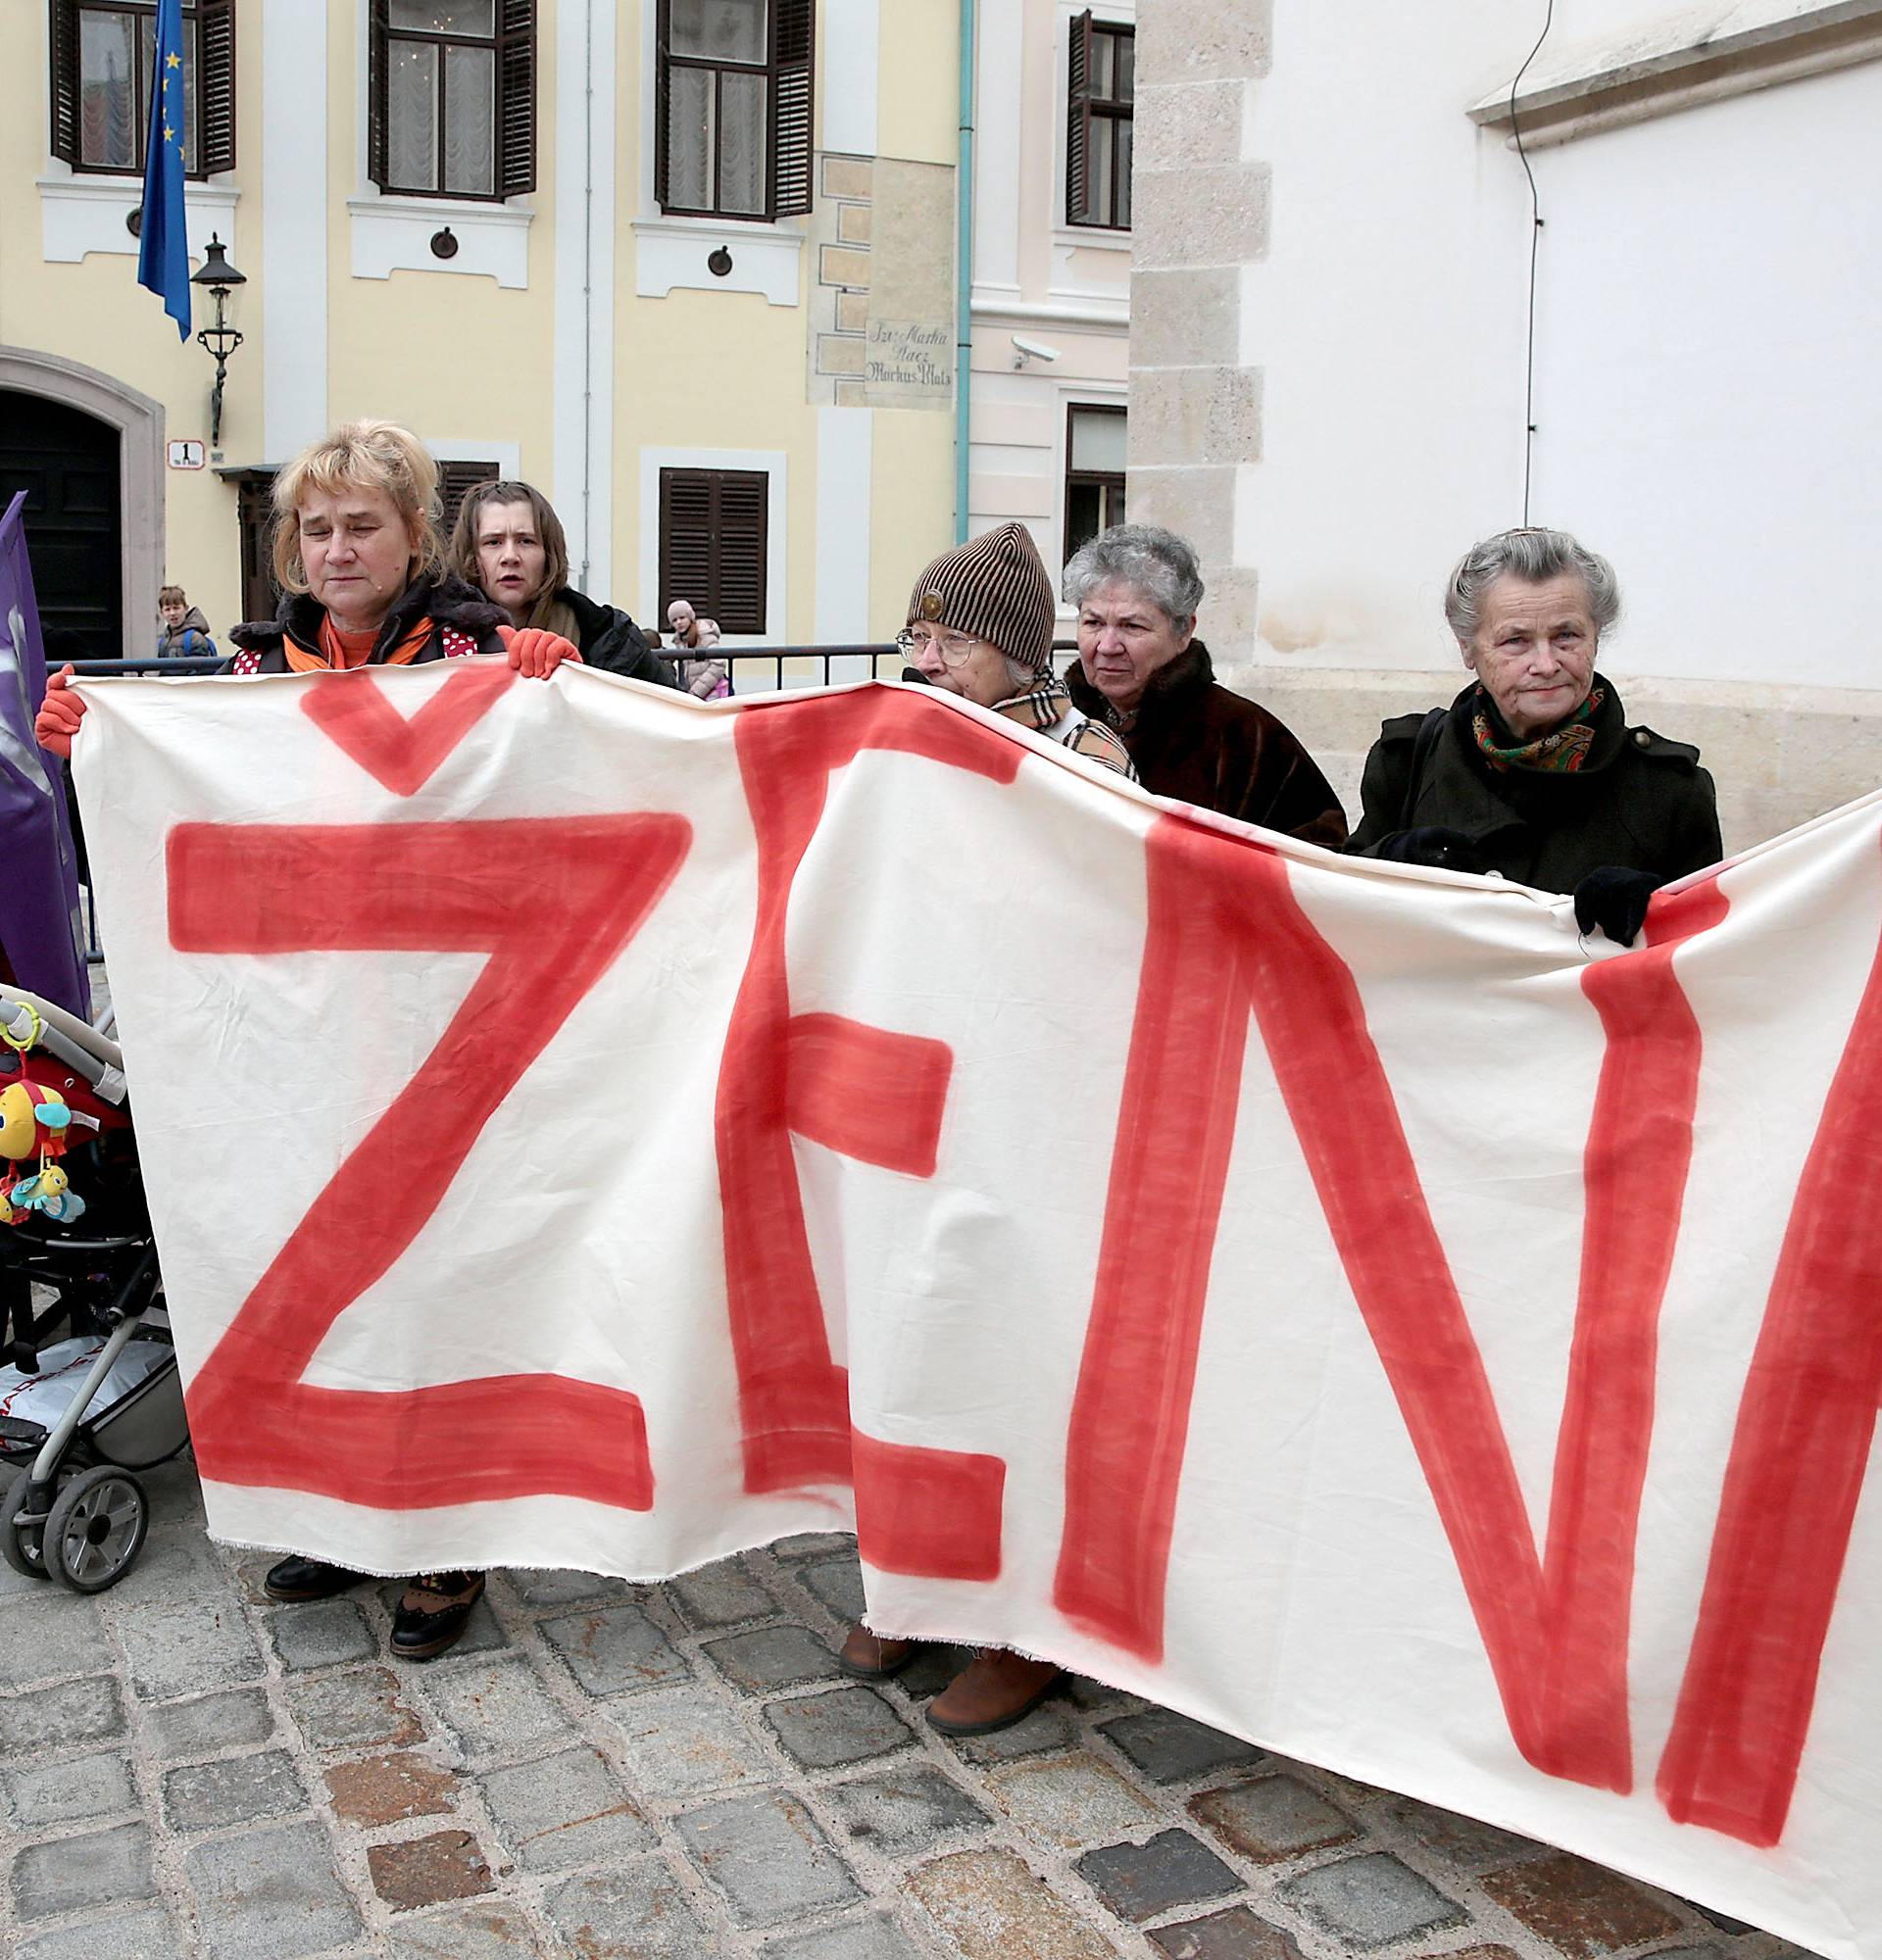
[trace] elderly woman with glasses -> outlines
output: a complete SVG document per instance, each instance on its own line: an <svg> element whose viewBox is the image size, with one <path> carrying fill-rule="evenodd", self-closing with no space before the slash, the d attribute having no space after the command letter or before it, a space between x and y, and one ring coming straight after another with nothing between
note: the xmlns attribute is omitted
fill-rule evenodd
<svg viewBox="0 0 1882 1960"><path fill-rule="evenodd" d="M1055 613L1051 581L1028 532L1019 523L1006 523L937 558L922 571L912 592L907 624L897 643L916 679L972 701L1128 776L1134 774L1126 749L1114 733L1077 709L1051 669L1052 634Z"/></svg>
<svg viewBox="0 0 1882 1960"><path fill-rule="evenodd" d="M1315 844L1338 847L1348 835L1344 810L1324 775L1293 734L1267 710L1215 681L1210 653L1195 633L1204 585L1195 552L1183 538L1160 527L1132 524L1111 527L1076 553L1065 569L1064 595L1077 610L1078 662L1066 677L1072 705L1118 733L1146 789Z"/></svg>
<svg viewBox="0 0 1882 1960"><path fill-rule="evenodd" d="M1544 890L1573 893L1578 925L1631 945L1657 886L1714 863L1722 854L1714 786L1695 748L1627 723L1619 692L1596 666L1601 640L1619 616L1620 599L1612 566L1563 531L1526 527L1498 534L1474 546L1456 565L1446 592L1445 614L1472 682L1447 707L1386 720L1366 763L1362 786L1363 818L1349 848L1362 855L1503 876Z"/></svg>
<svg viewBox="0 0 1882 1960"><path fill-rule="evenodd" d="M1050 668L1055 611L1051 581L1025 528L1011 522L940 556L921 572L911 595L908 626L899 640L916 678L962 696L1128 777L1130 762L1117 737L1074 709ZM1055 1688L1063 1671L1055 1664L998 1647L983 1648L929 1705L929 1725L953 1737L989 1734L1016 1724ZM838 1656L838 1667L853 1678L875 1681L896 1675L916 1657L915 1641L883 1638L860 1622L851 1628Z"/></svg>

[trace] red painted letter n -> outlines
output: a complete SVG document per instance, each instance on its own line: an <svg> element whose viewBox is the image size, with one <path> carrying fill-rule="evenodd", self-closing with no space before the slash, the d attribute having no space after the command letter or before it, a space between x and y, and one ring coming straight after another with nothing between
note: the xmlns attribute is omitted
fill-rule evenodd
<svg viewBox="0 0 1882 1960"><path fill-rule="evenodd" d="M1161 1658L1167 1565L1205 1300L1233 1136L1249 1019L1256 1020L1356 1300L1383 1363L1447 1533L1519 1749L1547 1772L1617 1790L1631 1784L1626 1709L1626 1599L1652 1403L1653 1335L1683 1189L1698 1063L1697 1031L1658 950L1631 956L1632 979L1614 973L1602 994L1603 1014L1653 1106L1644 1132L1614 1109L1619 1074L1607 1072L1586 1168L1590 1200L1573 1378L1559 1449L1545 1571L1485 1370L1436 1232L1352 973L1303 912L1277 854L1166 817L1148 839L1149 931L1093 1308L1067 1446L1067 1519L1054 1597L1071 1620L1146 1659ZM1612 1203L1614 1176L1624 1167L1644 1182L1634 1201Z"/></svg>

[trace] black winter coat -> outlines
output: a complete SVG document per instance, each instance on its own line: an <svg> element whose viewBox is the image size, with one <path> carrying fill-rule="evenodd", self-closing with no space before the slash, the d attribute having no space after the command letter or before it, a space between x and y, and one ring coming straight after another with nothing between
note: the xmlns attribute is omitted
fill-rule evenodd
<svg viewBox="0 0 1882 1960"><path fill-rule="evenodd" d="M671 667L650 647L641 629L624 611L596 602L572 588L565 587L558 590L555 598L570 609L577 624L576 644L586 664L658 685L675 687L679 684Z"/></svg>
<svg viewBox="0 0 1882 1960"><path fill-rule="evenodd" d="M1471 723L1481 696L1473 681L1446 712L1412 785L1413 760L1424 714L1387 719L1366 762L1362 789L1363 815L1348 849L1358 855L1378 856L1384 839L1403 829L1435 826L1461 832L1475 844L1478 862L1455 867L1490 871L1542 890L1566 893L1598 866L1623 866L1667 881L1713 864L1722 856L1714 786L1695 748L1626 724L1622 703L1612 684L1597 673L1593 684L1607 693L1595 719L1595 739L1582 768L1571 773L1494 768L1477 746ZM1499 740L1511 738L1498 722Z"/></svg>
<svg viewBox="0 0 1882 1960"><path fill-rule="evenodd" d="M1142 785L1156 795L1179 800L1316 844L1338 848L1348 834L1344 809L1321 771L1285 725L1265 709L1214 681L1211 658L1202 641L1193 641L1183 653L1151 675L1132 726L1119 732ZM1093 719L1116 729L1106 700L1075 662L1065 678L1074 705Z"/></svg>
<svg viewBox="0 0 1882 1960"><path fill-rule="evenodd" d="M505 650L495 628L507 622L506 613L466 582L447 572L436 579L419 579L402 593L382 622L369 663L379 663L422 618L430 617L436 630L415 658L414 664L445 657L444 629L449 628L475 639L477 652L500 654ZM282 643L290 638L305 650L318 655L320 626L325 610L310 594L284 594L273 620L237 624L228 636L241 651L224 664L223 671L278 673L292 670Z"/></svg>

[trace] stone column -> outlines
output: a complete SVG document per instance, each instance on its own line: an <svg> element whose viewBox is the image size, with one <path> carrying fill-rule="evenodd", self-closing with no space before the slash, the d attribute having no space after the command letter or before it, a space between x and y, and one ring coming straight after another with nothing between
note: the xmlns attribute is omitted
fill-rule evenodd
<svg viewBox="0 0 1882 1960"><path fill-rule="evenodd" d="M1244 132L1255 83L1268 69L1272 0L1140 0L1137 8L1127 507L1131 520L1164 525L1190 538L1202 557L1208 589L1203 632L1220 662L1246 661L1253 642L1257 584L1254 565L1238 562L1236 513L1242 468L1261 459L1263 372L1242 358L1242 268L1266 254L1271 174L1266 165L1246 160Z"/></svg>

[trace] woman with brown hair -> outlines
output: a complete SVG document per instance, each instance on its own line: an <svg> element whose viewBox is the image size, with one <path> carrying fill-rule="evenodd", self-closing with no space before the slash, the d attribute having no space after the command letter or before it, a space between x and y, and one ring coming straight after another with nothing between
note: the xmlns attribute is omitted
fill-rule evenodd
<svg viewBox="0 0 1882 1960"><path fill-rule="evenodd" d="M659 685L677 686L673 672L650 646L638 625L622 610L597 603L570 586L565 530L547 499L530 484L513 479L479 483L463 499L453 530L449 553L453 569L503 610L514 626L552 630L579 647L584 663Z"/></svg>

